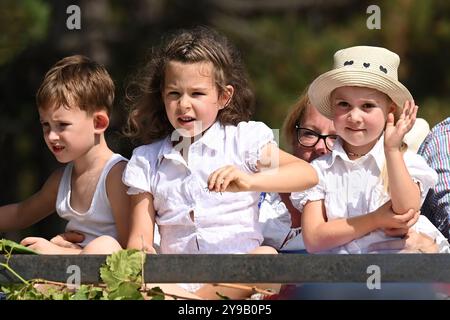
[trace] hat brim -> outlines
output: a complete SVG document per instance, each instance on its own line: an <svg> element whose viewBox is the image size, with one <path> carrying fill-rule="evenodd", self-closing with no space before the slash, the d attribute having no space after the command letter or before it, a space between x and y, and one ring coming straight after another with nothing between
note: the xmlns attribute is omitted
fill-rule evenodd
<svg viewBox="0 0 450 320"><path fill-rule="evenodd" d="M330 99L330 94L337 88L345 86L352 86L373 88L388 95L401 110L406 100L413 99L408 89L398 81L389 77L369 71L358 69L353 69L348 66L343 68L335 69L325 73L315 79L308 89L308 96L311 104L318 109L319 112L328 118L333 119L333 112Z"/></svg>

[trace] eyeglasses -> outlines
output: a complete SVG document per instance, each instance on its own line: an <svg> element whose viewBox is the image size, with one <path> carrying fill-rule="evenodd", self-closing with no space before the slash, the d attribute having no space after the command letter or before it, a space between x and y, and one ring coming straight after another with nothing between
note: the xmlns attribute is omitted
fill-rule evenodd
<svg viewBox="0 0 450 320"><path fill-rule="evenodd" d="M329 135L322 135L310 129L300 127L296 124L297 140L303 147L312 148L322 139L324 140L326 147L329 151L331 151L336 140L338 136L333 134Z"/></svg>

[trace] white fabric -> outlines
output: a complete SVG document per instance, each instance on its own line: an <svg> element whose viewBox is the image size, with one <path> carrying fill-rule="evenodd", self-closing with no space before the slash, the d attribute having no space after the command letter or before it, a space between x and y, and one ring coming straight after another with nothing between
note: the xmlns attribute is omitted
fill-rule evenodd
<svg viewBox="0 0 450 320"><path fill-rule="evenodd" d="M342 147L342 140L338 139L332 152L317 159L311 163L318 173L319 177L319 184L312 188L303 192L291 193L291 200L293 204L299 211L303 211L303 207L307 201L324 200L328 220L356 217L374 211L390 199L383 186L380 177L381 171L385 163L383 135L368 154L356 160L350 160ZM423 202L428 191L437 182L437 173L429 167L421 156L407 150L404 154L404 161L413 180L419 184L421 192L421 202ZM366 253L369 245L376 242L393 239L387 236L379 229L359 239L329 251L333 253ZM440 233L428 220L425 216L420 216L418 222L412 227L436 240L436 232Z"/></svg>
<svg viewBox="0 0 450 320"><path fill-rule="evenodd" d="M212 172L226 165L233 165L247 172L255 172L262 147L270 143L275 143L272 131L265 124L258 122L242 122L235 126L223 126L217 122L207 130L203 136L192 144L188 151L188 164L173 146L169 137L154 143L136 148L123 174L123 182L129 187L128 194L147 192L152 193L154 200L154 207L157 213L156 219L161 237L160 253L246 253L258 247L262 241L261 231L258 224L258 192L223 193L209 192L207 188L207 179Z"/></svg>
<svg viewBox="0 0 450 320"><path fill-rule="evenodd" d="M109 235L117 240L117 231L114 218L106 190L106 179L111 168L120 161L127 161L127 159L118 154L113 154L104 167L97 184L90 207L86 212L82 213L78 212L72 208L70 204L71 200L71 180L73 164L69 163L65 168L59 185L56 206L56 211L61 218L69 221L66 227L66 231L77 231L83 234L85 238L83 242L79 243L80 247L85 247L89 242L102 235Z"/></svg>
<svg viewBox="0 0 450 320"><path fill-rule="evenodd" d="M264 238L263 245L267 245L279 250L305 250L301 233L301 229L297 228L291 228L291 215L278 193L265 193L260 205L259 218Z"/></svg>

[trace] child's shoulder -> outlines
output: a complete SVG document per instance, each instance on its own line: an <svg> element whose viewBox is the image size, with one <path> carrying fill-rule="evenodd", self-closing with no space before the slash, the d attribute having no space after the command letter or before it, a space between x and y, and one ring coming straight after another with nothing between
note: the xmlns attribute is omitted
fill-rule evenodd
<svg viewBox="0 0 450 320"><path fill-rule="evenodd" d="M133 156L141 156L150 157L157 156L157 155L167 141L167 138L165 138L149 144L143 145L136 147L133 151Z"/></svg>
<svg viewBox="0 0 450 320"><path fill-rule="evenodd" d="M241 121L235 126L237 129L238 130L263 130L270 129L266 124L260 121Z"/></svg>
<svg viewBox="0 0 450 320"><path fill-rule="evenodd" d="M226 130L230 130L234 132L240 138L242 137L248 139L252 137L259 138L257 137L273 136L272 130L265 123L258 121L241 121L235 126L226 126Z"/></svg>
<svg viewBox="0 0 450 320"><path fill-rule="evenodd" d="M329 169L332 167L334 160L333 154L331 152L326 154L325 154L313 160L310 164L314 167L318 169L323 170Z"/></svg>
<svg viewBox="0 0 450 320"><path fill-rule="evenodd" d="M129 163L134 164L140 163L142 165L149 165L153 168L156 164L161 151L164 147L168 147L168 138L164 138L155 142L137 147L133 151L132 156Z"/></svg>

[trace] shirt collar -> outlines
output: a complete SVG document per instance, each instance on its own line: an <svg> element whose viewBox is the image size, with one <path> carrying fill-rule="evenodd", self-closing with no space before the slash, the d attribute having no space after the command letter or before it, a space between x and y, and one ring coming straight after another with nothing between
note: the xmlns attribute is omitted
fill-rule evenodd
<svg viewBox="0 0 450 320"><path fill-rule="evenodd" d="M209 148L217 151L223 143L225 135L225 127L218 121L216 121L204 134L196 143L201 143L205 145Z"/></svg>
<svg viewBox="0 0 450 320"><path fill-rule="evenodd" d="M225 134L224 126L220 124L217 120L203 135L202 137L193 143L193 145L198 144L202 144L209 148L217 151L223 142ZM179 152L173 145L171 139L171 135L170 135L164 139L161 147L158 154L158 158L159 164L163 158L178 160L183 159L182 158Z"/></svg>
<svg viewBox="0 0 450 320"><path fill-rule="evenodd" d="M384 133L378 140L374 146L369 152L369 153L359 159L364 159L363 161L369 158L373 158L379 170L381 171L383 167L385 162L384 147ZM356 160L350 160L342 145L342 140L339 136L333 147L331 156L327 162L329 168L334 164L337 157L339 157L345 162L353 162Z"/></svg>

